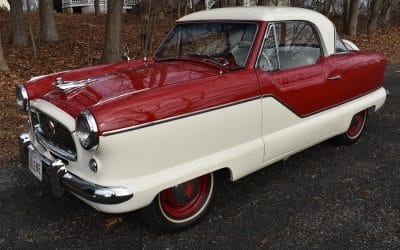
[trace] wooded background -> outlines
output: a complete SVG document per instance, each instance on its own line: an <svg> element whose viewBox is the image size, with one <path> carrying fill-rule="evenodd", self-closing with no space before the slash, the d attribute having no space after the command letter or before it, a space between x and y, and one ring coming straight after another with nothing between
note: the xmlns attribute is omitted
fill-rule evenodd
<svg viewBox="0 0 400 250"><path fill-rule="evenodd" d="M151 53L153 45L153 36L159 27L158 22L166 22L173 26L174 22L182 16L193 12L203 10L210 7L214 8L256 5L268 6L272 5L279 6L289 6L313 9L318 11L333 19L340 17L341 21L341 32L351 37L357 34L358 19L362 19L366 24L361 32L371 33L386 29L393 24L400 25L400 1L390 0L257 0L218 0L214 1L178 0L144 0L137 3L127 15L137 16L141 25L136 32L140 32L140 46L142 56ZM53 0L39 0L39 21L40 25L39 34L35 35L31 24L32 20L29 0L11 0L10 5L10 15L12 34L12 46L16 47L25 46L32 46L33 56L37 56L36 39L45 42L57 42L59 38L54 16L54 5ZM104 37L104 47L101 62L108 63L121 60L121 40L123 5L123 0L108 0L107 5L107 14L106 31ZM0 70L9 70L6 62L0 40ZM94 0L95 15L100 15L100 0ZM25 15L23 8L24 1L27 6Z"/></svg>

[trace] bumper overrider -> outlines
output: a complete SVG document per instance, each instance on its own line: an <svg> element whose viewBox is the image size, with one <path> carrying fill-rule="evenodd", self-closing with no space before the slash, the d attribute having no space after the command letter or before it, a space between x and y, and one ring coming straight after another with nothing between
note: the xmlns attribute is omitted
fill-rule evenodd
<svg viewBox="0 0 400 250"><path fill-rule="evenodd" d="M115 186L110 187L98 185L87 181L69 172L66 168L66 164L60 159L50 160L41 155L43 173L50 182L52 191L55 197L61 197L66 190L78 196L95 203L104 204L118 204L127 201L133 197L133 194L128 188ZM20 135L20 156L21 162L25 165L29 164L29 154L35 153L40 154L34 147L31 142L28 134L24 133Z"/></svg>

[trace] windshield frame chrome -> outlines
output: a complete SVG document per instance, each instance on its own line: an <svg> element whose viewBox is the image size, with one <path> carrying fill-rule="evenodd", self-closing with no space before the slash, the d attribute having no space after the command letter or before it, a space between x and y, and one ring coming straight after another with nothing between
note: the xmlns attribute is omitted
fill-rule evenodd
<svg viewBox="0 0 400 250"><path fill-rule="evenodd" d="M152 58L157 62L172 60L189 59L199 60L205 62L210 62L223 68L227 70L234 70L246 68L255 42L257 38L260 26L260 23L257 21L225 20L203 20L199 21L177 21L173 27L168 33L160 44L156 51L153 53ZM205 24L209 23L218 24L222 23L231 24L235 23L236 24L254 24L256 27L249 51L248 51L245 62L243 65L236 67L232 68L228 68L221 64L213 60L208 59L204 60L201 58L192 57L184 56L177 57L159 58L156 57L156 54L158 54L162 46L170 36L175 29L178 25L187 24L198 24Z"/></svg>

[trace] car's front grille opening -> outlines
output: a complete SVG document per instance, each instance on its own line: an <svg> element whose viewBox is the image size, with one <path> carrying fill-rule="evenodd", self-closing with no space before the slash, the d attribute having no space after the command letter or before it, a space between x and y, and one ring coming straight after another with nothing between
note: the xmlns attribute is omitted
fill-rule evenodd
<svg viewBox="0 0 400 250"><path fill-rule="evenodd" d="M72 136L71 132L62 124L54 119L50 117L45 114L38 112L31 112L31 116L32 122L33 127L36 138L43 146L56 155L64 158L68 160L76 160L76 147L74 142Z"/></svg>

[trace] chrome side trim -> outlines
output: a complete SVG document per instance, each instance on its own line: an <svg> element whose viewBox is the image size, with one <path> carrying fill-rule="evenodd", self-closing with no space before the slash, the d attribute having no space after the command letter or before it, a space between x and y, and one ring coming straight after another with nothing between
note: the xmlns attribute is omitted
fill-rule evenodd
<svg viewBox="0 0 400 250"><path fill-rule="evenodd" d="M185 118L188 117L204 113L228 107L259 99L261 99L261 96L256 96L250 98L239 100L241 101L236 101L209 108L184 114L171 117L141 124L124 128L104 132L102 135L105 136L121 133L146 127L156 125L167 122Z"/></svg>
<svg viewBox="0 0 400 250"><path fill-rule="evenodd" d="M75 161L77 160L77 154L75 153L69 152L62 149L61 149L55 145L44 138L41 134L38 127L36 127L35 129L34 127L34 132L36 140L46 148L46 149L60 157L68 160Z"/></svg>
<svg viewBox="0 0 400 250"><path fill-rule="evenodd" d="M107 99L102 100L93 105L92 107L95 107L105 103L107 103L120 98L131 95L139 93L145 91L149 90L151 88L146 88L139 90L131 92L130 92L123 94L117 96L111 97Z"/></svg>

